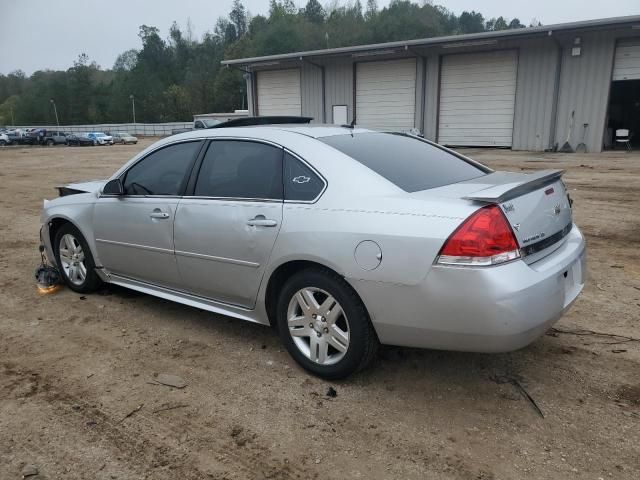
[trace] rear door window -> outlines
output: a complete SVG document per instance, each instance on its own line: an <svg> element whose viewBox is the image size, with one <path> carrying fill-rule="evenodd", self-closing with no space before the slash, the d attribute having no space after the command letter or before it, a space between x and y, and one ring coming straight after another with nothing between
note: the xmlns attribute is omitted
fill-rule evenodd
<svg viewBox="0 0 640 480"><path fill-rule="evenodd" d="M461 158L423 140L409 135L388 133L362 133L354 135L345 134L325 137L320 140L356 160L407 192L415 192L472 179L485 175L492 170L483 166Z"/></svg>

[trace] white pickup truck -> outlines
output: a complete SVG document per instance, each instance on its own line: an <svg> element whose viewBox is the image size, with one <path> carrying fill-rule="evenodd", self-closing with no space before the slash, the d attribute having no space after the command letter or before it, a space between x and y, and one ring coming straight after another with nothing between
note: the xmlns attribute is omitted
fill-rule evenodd
<svg viewBox="0 0 640 480"><path fill-rule="evenodd" d="M175 129L172 130L172 134L184 133L191 130L208 128L217 124L228 121L249 116L248 110L236 110L232 113L215 113L194 115L193 128Z"/></svg>

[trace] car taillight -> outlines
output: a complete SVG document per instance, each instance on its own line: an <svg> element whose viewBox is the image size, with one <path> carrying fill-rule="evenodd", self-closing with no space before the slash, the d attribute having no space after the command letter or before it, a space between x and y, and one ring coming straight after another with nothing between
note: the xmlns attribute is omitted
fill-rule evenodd
<svg viewBox="0 0 640 480"><path fill-rule="evenodd" d="M446 265L490 266L520 258L520 251L512 229L500 208L496 204L481 208L468 218L452 233L443 246L435 263Z"/></svg>

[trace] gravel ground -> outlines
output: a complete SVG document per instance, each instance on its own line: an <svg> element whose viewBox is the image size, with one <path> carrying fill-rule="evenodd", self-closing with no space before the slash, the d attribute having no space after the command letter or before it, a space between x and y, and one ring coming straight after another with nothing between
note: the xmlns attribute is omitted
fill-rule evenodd
<svg viewBox="0 0 640 480"><path fill-rule="evenodd" d="M0 148L0 443L0 479L19 479L26 468L36 468L40 479L263 479L425 478L454 479L531 478L640 479L640 342L618 337L587 334L586 330L640 339L640 155L620 153L573 155L527 153L504 150L463 150L494 168L517 170L563 168L574 204L575 218L588 240L590 279L582 296L557 326L563 333L553 331L525 349L507 354L484 355L384 347L370 370L333 384L307 375L289 358L272 330L114 287L85 297L66 289L44 296L36 291L32 274L38 262L38 229L42 199L55 197L54 186L73 181L105 177L151 141L145 140L136 146L27 148ZM182 389L154 383L157 374L179 375L188 385ZM544 413L542 418L513 383L500 383L506 377L523 386ZM326 394L330 386L337 391L335 398Z"/></svg>

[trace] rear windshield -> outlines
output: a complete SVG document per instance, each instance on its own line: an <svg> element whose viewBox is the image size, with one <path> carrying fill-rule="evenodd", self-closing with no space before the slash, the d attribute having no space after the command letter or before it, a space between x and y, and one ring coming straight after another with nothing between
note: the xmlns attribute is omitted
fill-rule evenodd
<svg viewBox="0 0 640 480"><path fill-rule="evenodd" d="M354 135L347 134L318 138L323 142L351 157L407 192L414 192L459 182L482 176L490 172L488 168L471 163L423 140L403 134L385 133L363 133Z"/></svg>

